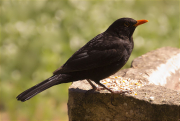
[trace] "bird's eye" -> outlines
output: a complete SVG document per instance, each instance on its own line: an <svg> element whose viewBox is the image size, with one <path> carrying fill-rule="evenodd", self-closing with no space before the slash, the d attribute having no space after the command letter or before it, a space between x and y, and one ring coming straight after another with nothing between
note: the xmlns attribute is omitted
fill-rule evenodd
<svg viewBox="0 0 180 121"><path fill-rule="evenodd" d="M127 22L123 24L125 25L123 26L129 27L130 24Z"/></svg>

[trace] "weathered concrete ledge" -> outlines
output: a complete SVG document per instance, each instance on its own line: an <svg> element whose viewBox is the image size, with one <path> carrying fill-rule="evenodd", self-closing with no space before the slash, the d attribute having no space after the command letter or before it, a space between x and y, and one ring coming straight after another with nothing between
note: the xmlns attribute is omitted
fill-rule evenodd
<svg viewBox="0 0 180 121"><path fill-rule="evenodd" d="M94 120L92 121L103 120L109 121L111 120L115 121L126 120L149 120L176 121L180 120L180 49L169 47L165 47L152 51L133 60L131 68L122 70L115 74L124 78L140 80L147 83L140 88L134 89L137 93L137 95L131 94L124 94L126 95L116 94L114 97L112 102L112 96L109 92L105 90L92 92L84 94L88 90L92 87L85 81L79 81L75 82L71 85L69 89L68 112L70 121L79 120Z"/></svg>

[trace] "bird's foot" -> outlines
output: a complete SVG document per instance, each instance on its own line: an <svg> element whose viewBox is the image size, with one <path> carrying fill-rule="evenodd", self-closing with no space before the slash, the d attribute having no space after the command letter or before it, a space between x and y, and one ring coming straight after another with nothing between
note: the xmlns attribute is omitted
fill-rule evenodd
<svg viewBox="0 0 180 121"><path fill-rule="evenodd" d="M104 89L105 88L97 87L93 87L93 88L85 92L85 94L91 93L96 91L100 91Z"/></svg>
<svg viewBox="0 0 180 121"><path fill-rule="evenodd" d="M105 90L105 88L101 87L96 87L96 89L94 90L98 91Z"/></svg>

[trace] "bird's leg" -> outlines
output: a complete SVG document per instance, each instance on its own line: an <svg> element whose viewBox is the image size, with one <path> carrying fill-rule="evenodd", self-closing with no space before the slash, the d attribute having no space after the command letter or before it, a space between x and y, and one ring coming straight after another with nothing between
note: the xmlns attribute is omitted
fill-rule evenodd
<svg viewBox="0 0 180 121"><path fill-rule="evenodd" d="M108 88L104 85L99 82L97 82L95 83L101 86L109 91L114 94L118 94L116 93L121 94L123 94L131 92L130 90L124 91L119 90L115 91L112 90Z"/></svg>
<svg viewBox="0 0 180 121"><path fill-rule="evenodd" d="M87 79L87 80L92 87L94 91L95 90L98 88L89 80L91 79Z"/></svg>
<svg viewBox="0 0 180 121"><path fill-rule="evenodd" d="M99 87L97 87L92 83L90 79L86 79L92 87L92 89L91 89L87 91L86 91L85 95L91 92L94 92L95 90L99 90Z"/></svg>
<svg viewBox="0 0 180 121"><path fill-rule="evenodd" d="M131 92L129 91L113 91L104 85L102 84L98 81L95 82L95 83L106 89L111 92L111 104L115 106L116 106L113 102L115 101L114 96L116 94L123 94ZM97 90L98 89L99 91L99 87L97 87L88 79L86 80L89 82L93 89L91 90Z"/></svg>
<svg viewBox="0 0 180 121"><path fill-rule="evenodd" d="M112 90L108 88L104 85L99 82L94 82L97 84L106 89L112 93L114 93L114 91L112 91Z"/></svg>
<svg viewBox="0 0 180 121"><path fill-rule="evenodd" d="M98 90L99 91L103 89L99 87L97 87L92 83L90 79L87 79L87 80L92 87L93 89L91 90Z"/></svg>

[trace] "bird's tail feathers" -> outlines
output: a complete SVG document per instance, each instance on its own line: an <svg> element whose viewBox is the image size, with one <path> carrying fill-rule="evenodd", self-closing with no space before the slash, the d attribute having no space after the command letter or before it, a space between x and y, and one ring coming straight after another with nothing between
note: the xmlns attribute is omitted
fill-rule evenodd
<svg viewBox="0 0 180 121"><path fill-rule="evenodd" d="M61 75L53 75L53 76L36 85L28 89L20 94L16 97L18 101L19 100L23 102L27 100L28 100L36 95L41 92L55 85L60 84L59 77Z"/></svg>

